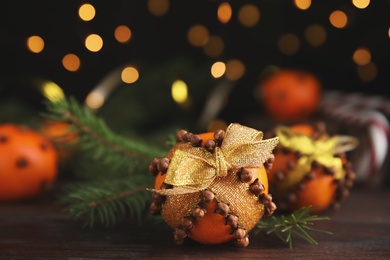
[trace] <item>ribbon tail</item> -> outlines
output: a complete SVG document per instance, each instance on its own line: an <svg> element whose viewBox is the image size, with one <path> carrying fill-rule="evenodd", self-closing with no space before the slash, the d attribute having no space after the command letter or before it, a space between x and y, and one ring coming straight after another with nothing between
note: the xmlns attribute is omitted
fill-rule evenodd
<svg viewBox="0 0 390 260"><path fill-rule="evenodd" d="M233 150L228 152L226 156L228 161L235 167L260 167L269 157L273 150L277 145L279 141L278 136L273 138L265 139L266 140L257 141L253 143L249 143L238 146Z"/></svg>
<svg viewBox="0 0 390 260"><path fill-rule="evenodd" d="M262 132L255 129L238 124L230 124L226 131L226 135L223 142L222 146L224 146L226 151L228 150L233 149L237 142L240 143L247 143L262 140L263 136Z"/></svg>
<svg viewBox="0 0 390 260"><path fill-rule="evenodd" d="M338 141L336 146L334 150L334 153L337 154L347 152L353 150L359 145L359 141L357 138L350 136L341 135L339 136L338 137Z"/></svg>

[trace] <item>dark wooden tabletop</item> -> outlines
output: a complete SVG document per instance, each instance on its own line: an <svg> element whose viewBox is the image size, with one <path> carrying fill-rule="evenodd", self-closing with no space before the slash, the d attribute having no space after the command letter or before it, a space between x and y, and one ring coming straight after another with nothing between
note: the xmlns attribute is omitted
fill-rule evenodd
<svg viewBox="0 0 390 260"><path fill-rule="evenodd" d="M334 235L311 233L319 245L313 245L295 238L292 250L284 243L273 236L262 233L258 235L250 233L250 243L248 247L241 248L228 244L214 246L198 244L187 240L185 244L180 246L173 243L172 231L163 223L153 226L135 227L125 224L112 229L99 228L91 229L82 229L81 224L71 219L65 214L52 196L47 196L33 202L29 202L10 204L0 204L0 259L338 259L390 259L390 189L367 190L354 188L350 195L338 211L328 211L322 214L331 217L330 221L318 222L316 227L331 231Z"/></svg>

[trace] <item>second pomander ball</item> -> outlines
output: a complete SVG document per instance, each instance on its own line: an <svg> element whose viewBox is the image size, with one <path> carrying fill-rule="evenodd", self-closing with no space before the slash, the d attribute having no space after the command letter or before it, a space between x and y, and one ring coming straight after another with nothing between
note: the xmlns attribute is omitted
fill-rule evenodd
<svg viewBox="0 0 390 260"><path fill-rule="evenodd" d="M280 125L275 128L270 136L277 135L280 141L274 151L275 159L272 169L268 170L268 175L270 183L270 190L274 196L274 200L278 207L278 211L285 211L292 212L303 207L312 206L314 214L320 212L332 207L339 207L341 203L349 194L349 190L353 185L355 178L355 173L353 169L352 164L347 157L347 153L355 148L357 144L357 139L351 136L339 135L331 135L326 132L326 125L322 122L318 122L313 124L297 124L290 126Z"/></svg>

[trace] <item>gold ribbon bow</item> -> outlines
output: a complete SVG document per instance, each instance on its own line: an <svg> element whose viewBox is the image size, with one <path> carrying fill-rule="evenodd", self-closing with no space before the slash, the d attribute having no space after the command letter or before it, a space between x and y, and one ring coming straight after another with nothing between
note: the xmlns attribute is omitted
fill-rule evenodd
<svg viewBox="0 0 390 260"><path fill-rule="evenodd" d="M342 160L333 155L353 150L358 144L358 140L351 136L336 135L334 136L316 140L306 135L295 132L289 128L284 126L280 126L276 128L276 134L279 138L280 144L282 146L301 153L302 155L298 161L296 167L288 175L292 179L287 183L294 184L298 183L301 178L310 171L313 160L318 162L326 167L331 168L335 171L334 178L339 179L344 178L345 174L342 163Z"/></svg>
<svg viewBox="0 0 390 260"><path fill-rule="evenodd" d="M192 147L190 143L175 151L170 163L166 174L165 183L173 185L173 189L159 190L152 190L164 195L192 193L206 188L212 183L215 178L222 178L228 175L228 169L243 167L260 167L269 157L272 151L278 143L278 137L262 140L263 136L263 132L238 124L230 124L227 129L225 137L220 147L216 147L213 154L201 147Z"/></svg>

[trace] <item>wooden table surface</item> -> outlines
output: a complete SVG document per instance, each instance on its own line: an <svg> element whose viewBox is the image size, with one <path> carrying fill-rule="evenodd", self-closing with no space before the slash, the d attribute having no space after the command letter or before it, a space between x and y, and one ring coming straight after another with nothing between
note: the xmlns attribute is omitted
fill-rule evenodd
<svg viewBox="0 0 390 260"><path fill-rule="evenodd" d="M36 201L13 204L0 204L0 259L336 259L390 259L390 189L368 190L353 188L350 195L339 210L322 214L331 217L331 221L317 222L316 227L331 231L334 235L311 233L319 245L313 245L298 239L294 240L294 246L292 250L274 236L263 233L257 235L250 233L250 243L248 247L241 248L228 244L215 246L203 245L187 240L185 244L181 246L175 245L172 240L172 232L165 224L143 227L134 227L124 224L112 229L99 228L91 229L83 229L80 223L74 221L65 214L52 196L43 197Z"/></svg>

